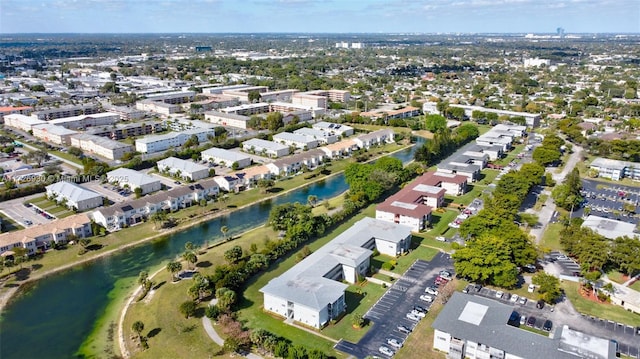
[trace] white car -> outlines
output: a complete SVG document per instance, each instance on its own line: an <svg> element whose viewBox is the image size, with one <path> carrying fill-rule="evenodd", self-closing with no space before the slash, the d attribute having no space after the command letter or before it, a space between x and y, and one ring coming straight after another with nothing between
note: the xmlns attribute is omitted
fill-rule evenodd
<svg viewBox="0 0 640 359"><path fill-rule="evenodd" d="M425 293L430 294L436 296L438 295L438 290L436 288L432 287L428 287L425 289Z"/></svg>
<svg viewBox="0 0 640 359"><path fill-rule="evenodd" d="M495 295L497 297L495 298L501 299L503 297L504 293L504 292L500 290L501 291L497 291Z"/></svg>
<svg viewBox="0 0 640 359"><path fill-rule="evenodd" d="M520 297L519 302L519 304L523 305L526 304L527 300L527 298L525 297Z"/></svg>
<svg viewBox="0 0 640 359"><path fill-rule="evenodd" d="M435 238L437 241L446 242L446 237L442 236L438 236Z"/></svg>
<svg viewBox="0 0 640 359"><path fill-rule="evenodd" d="M443 270L439 272L440 277L441 277L448 280L452 279L452 275L451 272L444 270Z"/></svg>
<svg viewBox="0 0 640 359"><path fill-rule="evenodd" d="M394 338L388 338L387 340L387 344L395 348L401 348L403 345L403 343Z"/></svg>
<svg viewBox="0 0 640 359"><path fill-rule="evenodd" d="M428 295L424 294L426 295L421 295L419 298L419 299L429 303L433 302L433 297L430 295Z"/></svg>
<svg viewBox="0 0 640 359"><path fill-rule="evenodd" d="M529 293L533 293L535 290L535 285L533 284L529 284L528 289L527 289Z"/></svg>
<svg viewBox="0 0 640 359"><path fill-rule="evenodd" d="M523 314L520 318L520 324L521 326L525 325L527 317L524 315Z"/></svg>
<svg viewBox="0 0 640 359"><path fill-rule="evenodd" d="M410 314L413 314L419 317L423 318L427 315L425 313L414 309L414 310L411 311Z"/></svg>
<svg viewBox="0 0 640 359"><path fill-rule="evenodd" d="M406 318L413 321L420 321L421 319L422 318L415 314L414 314L411 312L406 314Z"/></svg>
<svg viewBox="0 0 640 359"><path fill-rule="evenodd" d="M379 352L390 357L394 355L395 354L394 351L389 348L385 346L380 346L379 348Z"/></svg>
<svg viewBox="0 0 640 359"><path fill-rule="evenodd" d="M518 303L517 302L519 298L520 297L516 294L513 294L510 299L510 302L514 303Z"/></svg>

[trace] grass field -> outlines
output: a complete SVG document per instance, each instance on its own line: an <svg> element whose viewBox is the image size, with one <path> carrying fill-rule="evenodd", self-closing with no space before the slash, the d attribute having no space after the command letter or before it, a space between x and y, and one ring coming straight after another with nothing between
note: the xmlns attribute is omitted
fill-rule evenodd
<svg viewBox="0 0 640 359"><path fill-rule="evenodd" d="M640 292L640 281L637 281L631 285L630 288L631 288L639 292Z"/></svg>
<svg viewBox="0 0 640 359"><path fill-rule="evenodd" d="M607 271L607 276L610 280L615 282L619 284L623 284L627 279L624 274L618 271L613 270L608 272Z"/></svg>
<svg viewBox="0 0 640 359"><path fill-rule="evenodd" d="M540 244L544 250L557 250L559 251L563 249L560 243L560 232L562 229L562 223L550 223L543 234Z"/></svg>
<svg viewBox="0 0 640 359"><path fill-rule="evenodd" d="M579 283L564 281L561 285L564 290L567 297L571 302L577 311L589 315L601 318L605 318L611 320L628 325L635 326L640 326L640 315L632 313L618 306L608 303L598 303L582 297L579 292Z"/></svg>
<svg viewBox="0 0 640 359"><path fill-rule="evenodd" d="M448 210L443 213L433 212L431 221L432 229L427 232L431 235L436 236L443 235L449 228L449 224L460 212L453 210Z"/></svg>
<svg viewBox="0 0 640 359"><path fill-rule="evenodd" d="M20 230L25 228L10 218L0 213L0 218L2 221L2 232L8 232Z"/></svg>

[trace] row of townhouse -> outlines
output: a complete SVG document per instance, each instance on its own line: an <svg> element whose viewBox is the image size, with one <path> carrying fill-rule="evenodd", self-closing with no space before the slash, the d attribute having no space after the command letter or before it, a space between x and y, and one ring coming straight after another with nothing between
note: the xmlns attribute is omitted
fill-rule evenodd
<svg viewBox="0 0 640 359"><path fill-rule="evenodd" d="M87 214L79 214L26 228L22 230L0 234L0 256L8 256L13 255L12 250L17 247L21 247L27 249L27 254L32 255L36 253L40 250L45 250L51 247L52 243L62 244L66 243L73 238L84 238L93 235L91 225L91 221Z"/></svg>
<svg viewBox="0 0 640 359"><path fill-rule="evenodd" d="M104 201L103 196L93 191L87 189L75 183L71 182L62 181L46 186L46 191L47 197L54 200L59 203L64 203L67 207L82 211L95 208L103 205Z"/></svg>
<svg viewBox="0 0 640 359"><path fill-rule="evenodd" d="M197 181L209 177L209 167L194 162L173 157L169 157L157 162L157 167L160 172L165 172L173 176L179 177L184 180Z"/></svg>
<svg viewBox="0 0 640 359"><path fill-rule="evenodd" d="M380 204L376 208L376 219L406 225L412 228L412 231L418 232L426 229L430 222L432 210L443 206L445 194L461 195L466 191L467 181L466 176L442 174L435 172L426 172Z"/></svg>
<svg viewBox="0 0 640 359"><path fill-rule="evenodd" d="M133 225L143 221L153 214L159 211L176 211L180 209L188 207L202 199L206 199L217 196L219 191L219 187L213 179L209 179L187 186L178 187L168 191L161 192L140 198L115 204L111 206L99 209L95 211L91 214L92 219L98 224L104 227L109 231L115 231L127 226Z"/></svg>

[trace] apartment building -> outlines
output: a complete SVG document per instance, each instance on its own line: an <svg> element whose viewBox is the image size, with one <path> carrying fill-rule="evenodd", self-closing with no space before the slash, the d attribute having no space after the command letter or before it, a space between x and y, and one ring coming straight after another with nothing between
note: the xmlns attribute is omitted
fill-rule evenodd
<svg viewBox="0 0 640 359"><path fill-rule="evenodd" d="M68 242L71 238L75 239L89 237L93 234L91 227L91 221L87 214L78 214L43 224L26 228L22 230L4 233L0 234L0 255L5 256L12 255L12 249L18 247L27 249L27 255L33 255L40 251L50 248L53 243L63 244Z"/></svg>
<svg viewBox="0 0 640 359"><path fill-rule="evenodd" d="M173 92L169 92L156 94L150 94L146 96L146 100L156 102L161 102L167 104L182 104L190 102L194 100L196 92L192 91L177 91Z"/></svg>
<svg viewBox="0 0 640 359"><path fill-rule="evenodd" d="M557 359L593 358L604 359L612 359L616 357L616 345L610 340L589 335L570 328L566 325L555 327L553 335L545 336L508 324L514 307L486 298L458 292L454 292L431 326L435 329L433 348L446 354L447 358L458 359L469 358L476 359L489 358L522 359L552 358Z"/></svg>
<svg viewBox="0 0 640 359"><path fill-rule="evenodd" d="M281 112L285 117L291 114L299 117L299 122L307 122L314 118L323 115L326 111L324 108L307 106L299 104L293 103L276 101L276 102L269 103L269 112Z"/></svg>
<svg viewBox="0 0 640 359"><path fill-rule="evenodd" d="M249 140L242 143L242 147L243 151L260 155L265 157L276 158L285 156L289 154L289 147L275 142L254 138Z"/></svg>
<svg viewBox="0 0 640 359"><path fill-rule="evenodd" d="M519 117L523 117L526 121L526 125L529 127L538 127L540 123L541 118L541 114L535 114L524 112L519 112L506 110L502 110L489 108L478 106L455 104L449 104L450 107L455 107L464 109L465 113L465 116L471 118L474 111L478 111L488 113L494 113L500 116Z"/></svg>
<svg viewBox="0 0 640 359"><path fill-rule="evenodd" d="M219 112L224 112L222 113L241 115L246 116L250 116L258 114L266 113L270 112L270 107L269 103L263 102L258 103L244 104L236 106L224 108L219 109Z"/></svg>
<svg viewBox="0 0 640 359"><path fill-rule="evenodd" d="M345 103L350 101L350 92L343 90L315 90L313 91L308 91L304 94L319 96L327 97L330 101L335 102Z"/></svg>
<svg viewBox="0 0 640 359"><path fill-rule="evenodd" d="M82 211L98 207L103 205L103 196L90 190L84 188L77 184L70 182L61 181L52 184L46 187L46 191L47 197L54 200L59 203L64 203L67 207Z"/></svg>
<svg viewBox="0 0 640 359"><path fill-rule="evenodd" d="M167 103L159 101L147 100L143 100L136 103L136 109L143 111L156 113L161 114L167 116L173 114L182 112L182 108L180 105L176 104Z"/></svg>
<svg viewBox="0 0 640 359"><path fill-rule="evenodd" d="M215 129L207 129L195 128L193 129L187 130L180 132L172 132L165 134L148 136L138 139L136 139L135 144L136 151L143 153L153 153L165 150L171 148L176 148L183 145L194 135L198 138L199 144L208 141L208 136L215 136Z"/></svg>
<svg viewBox="0 0 640 359"><path fill-rule="evenodd" d="M109 106L104 109L109 112L118 114L120 116L120 120L125 121L131 121L141 119L145 117L145 112L134 108L122 106Z"/></svg>
<svg viewBox="0 0 640 359"><path fill-rule="evenodd" d="M90 127L112 125L120 121L120 115L112 112L105 112L88 115L81 115L77 116L60 118L49 121L49 123L69 129L78 130L84 130Z"/></svg>
<svg viewBox="0 0 640 359"><path fill-rule="evenodd" d="M337 142L338 138L337 136L327 132L321 130L310 128L303 127L305 128L296 129L293 133L297 135L301 135L306 136L312 138L316 140L321 144L325 145L330 144Z"/></svg>
<svg viewBox="0 0 640 359"><path fill-rule="evenodd" d="M165 172L173 176L179 177L185 180L195 181L209 177L209 167L195 163L191 161L181 159L174 157L169 157L157 162L157 166L159 171L164 173Z"/></svg>
<svg viewBox="0 0 640 359"><path fill-rule="evenodd" d="M134 225L140 223L154 213L161 211L171 212L188 207L201 200L217 196L219 192L219 186L211 179L187 186L181 186L170 190L157 193L137 199L127 201L94 211L90 216L94 221L111 232L116 231L126 226Z"/></svg>
<svg viewBox="0 0 640 359"><path fill-rule="evenodd" d="M203 160L230 168L236 163L238 169L241 169L251 165L252 161L251 157L239 152L213 147L201 152L201 156Z"/></svg>
<svg viewBox="0 0 640 359"><path fill-rule="evenodd" d="M345 157L350 157L353 151L358 148L354 140L348 139L318 148L323 151L328 158L333 159L339 159Z"/></svg>
<svg viewBox="0 0 640 359"><path fill-rule="evenodd" d="M55 144L60 145L64 145L66 146L71 144L71 137L77 134L77 131L67 129L63 127L47 123L43 124L37 125L32 126L32 132L33 136L44 141Z"/></svg>
<svg viewBox="0 0 640 359"><path fill-rule="evenodd" d="M25 132L33 131L33 126L45 124L48 122L33 117L20 114L10 114L5 116L4 117L4 126L10 127L21 130Z"/></svg>
<svg viewBox="0 0 640 359"><path fill-rule="evenodd" d="M346 125L333 123L329 122L321 121L312 125L312 128L316 129L321 130L330 134L342 137L346 137L350 136L354 134L354 129L351 127Z"/></svg>
<svg viewBox="0 0 640 359"><path fill-rule="evenodd" d="M216 111L206 111L205 114L205 120L218 125L238 128L242 129L246 129L248 128L247 124L250 119L248 116L222 112Z"/></svg>
<svg viewBox="0 0 640 359"><path fill-rule="evenodd" d="M381 129L373 132L357 136L353 140L359 148L369 149L371 147L377 145L394 142L394 132L389 129Z"/></svg>
<svg viewBox="0 0 640 359"><path fill-rule="evenodd" d="M126 154L134 151L133 146L100 136L89 134L77 134L72 136L70 140L71 146L77 147L86 152L105 158L112 160L119 160Z"/></svg>
<svg viewBox="0 0 640 359"><path fill-rule="evenodd" d="M42 110L37 111L32 114L32 116L40 120L44 121L48 121L56 119L84 115L88 115L95 114L100 112L100 108L98 104L82 104L84 105L66 106L57 108L53 108Z"/></svg>
<svg viewBox="0 0 640 359"><path fill-rule="evenodd" d="M278 159L265 165L273 176L289 176L302 171L304 166L311 170L322 164L326 156L325 152L319 149L311 150Z"/></svg>
<svg viewBox="0 0 640 359"><path fill-rule="evenodd" d="M309 108L316 108L327 109L327 97L317 95L313 95L306 93L295 93L291 99L291 103L303 106Z"/></svg>
<svg viewBox="0 0 640 359"><path fill-rule="evenodd" d="M420 179L423 184L442 188L445 190L445 194L456 196L463 195L467 189L468 178L465 176L431 171L433 172L427 172L421 175Z"/></svg>
<svg viewBox="0 0 640 359"><path fill-rule="evenodd" d="M319 145L319 141L313 137L300 134L296 134L288 132L281 132L273 136L273 141L279 143L289 146L293 146L300 149L306 150L315 148Z"/></svg>
<svg viewBox="0 0 640 359"><path fill-rule="evenodd" d="M371 218L363 218L337 237L295 265L260 289L264 296L263 309L269 312L314 328L322 328L332 320L339 317L346 310L345 291L348 286L342 282L356 283L358 276L365 276L370 266L370 258L375 248L382 254L397 256L408 250L411 240L411 229L406 226L381 221Z"/></svg>
<svg viewBox="0 0 640 359"><path fill-rule="evenodd" d="M360 116L369 118L374 119L378 119L382 118L387 119L401 119L415 117L421 115L421 109L414 107L408 106L402 109L394 110L380 110L365 112L360 113Z"/></svg>
<svg viewBox="0 0 640 359"><path fill-rule="evenodd" d="M142 195L158 191L162 188L160 180L153 177L137 171L125 168L119 168L107 173L107 181L111 183L116 183L121 187L128 186L133 192L139 187L142 191Z"/></svg>
<svg viewBox="0 0 640 359"><path fill-rule="evenodd" d="M100 126L89 128L84 133L108 138L114 140L120 140L131 137L135 137L158 133L164 130L162 122L157 121L147 121L143 122L137 122L122 124L118 124L111 126Z"/></svg>
<svg viewBox="0 0 640 359"><path fill-rule="evenodd" d="M7 106L9 107L0 107L0 122L4 117L4 116L12 114L19 114L23 115L28 116L32 113L33 109L33 107L27 106L21 106L17 107L11 106Z"/></svg>
<svg viewBox="0 0 640 359"><path fill-rule="evenodd" d="M632 162L609 159L598 157L591 162L590 169L597 171L599 177L615 180L620 180L623 178L630 178L634 180L640 179L640 164Z"/></svg>

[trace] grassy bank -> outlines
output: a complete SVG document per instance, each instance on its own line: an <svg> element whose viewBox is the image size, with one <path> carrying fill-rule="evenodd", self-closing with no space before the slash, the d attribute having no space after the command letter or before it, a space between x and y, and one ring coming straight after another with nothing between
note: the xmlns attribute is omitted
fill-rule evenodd
<svg viewBox="0 0 640 359"><path fill-rule="evenodd" d="M595 302L582 296L579 292L580 288L580 284L575 282L563 281L562 286L568 299L569 299L577 311L584 314L601 318L605 318L611 320L628 325L635 326L640 326L640 315L632 313L619 306L608 303Z"/></svg>

